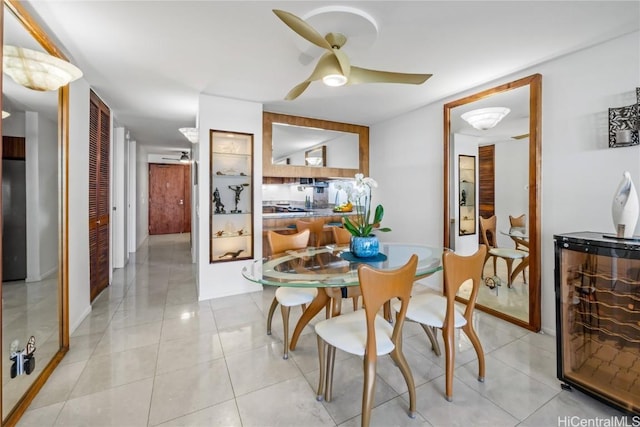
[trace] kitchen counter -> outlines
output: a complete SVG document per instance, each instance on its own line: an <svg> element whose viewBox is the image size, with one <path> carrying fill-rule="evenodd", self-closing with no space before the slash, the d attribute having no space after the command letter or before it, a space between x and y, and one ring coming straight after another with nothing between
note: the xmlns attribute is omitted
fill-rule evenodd
<svg viewBox="0 0 640 427"><path fill-rule="evenodd" d="M289 219L294 218L304 218L327 217L331 217L347 215L352 215L356 214L355 210L351 212L335 212L329 208L324 209L312 209L307 211L289 212L262 213L263 219L274 219L285 218Z"/></svg>

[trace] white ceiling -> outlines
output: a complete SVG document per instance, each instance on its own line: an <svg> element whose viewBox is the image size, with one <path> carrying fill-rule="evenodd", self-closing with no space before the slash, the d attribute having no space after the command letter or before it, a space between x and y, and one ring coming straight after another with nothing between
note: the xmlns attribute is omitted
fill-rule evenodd
<svg viewBox="0 0 640 427"><path fill-rule="evenodd" d="M86 80L111 108L120 126L125 126L139 144L189 149L191 144L177 131L181 127L194 127L196 119L199 93L264 103L264 110L365 125L371 125L533 65L639 29L640 2L636 1L409 1L374 1L342 2L338 4L359 8L377 22L377 34L366 33L366 42L357 42L359 34L347 34L354 42L343 47L353 63L361 67L402 72L434 74L424 85L370 84L330 88L316 81L295 101L283 101L287 92L311 73L315 63L301 60L314 50L273 14L272 9L282 9L302 17L329 3L318 1L90 1L50 0L24 2L39 22L43 22L72 61L83 70ZM321 34L332 29L317 28Z"/></svg>

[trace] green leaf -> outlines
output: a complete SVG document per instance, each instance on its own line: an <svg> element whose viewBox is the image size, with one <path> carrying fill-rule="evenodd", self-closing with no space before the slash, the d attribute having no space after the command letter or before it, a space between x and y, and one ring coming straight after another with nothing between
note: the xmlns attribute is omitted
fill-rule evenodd
<svg viewBox="0 0 640 427"><path fill-rule="evenodd" d="M387 232L392 231L389 227L383 227L385 228L380 228L376 230L382 232Z"/></svg>
<svg viewBox="0 0 640 427"><path fill-rule="evenodd" d="M347 229L352 235L356 236L360 236L358 229L354 225L345 215L343 225L345 229Z"/></svg>
<svg viewBox="0 0 640 427"><path fill-rule="evenodd" d="M379 223L382 221L384 213L384 209L382 205L378 205L376 208L374 218L374 223Z"/></svg>

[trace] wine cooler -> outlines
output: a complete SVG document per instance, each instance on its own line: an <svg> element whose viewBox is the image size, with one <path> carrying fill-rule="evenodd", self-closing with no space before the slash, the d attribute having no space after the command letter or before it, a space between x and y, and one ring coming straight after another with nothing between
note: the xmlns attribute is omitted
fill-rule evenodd
<svg viewBox="0 0 640 427"><path fill-rule="evenodd" d="M563 234L554 236L555 250L556 331L557 337L557 375L565 388L573 387L628 413L640 414L640 241L626 240L593 232Z"/></svg>

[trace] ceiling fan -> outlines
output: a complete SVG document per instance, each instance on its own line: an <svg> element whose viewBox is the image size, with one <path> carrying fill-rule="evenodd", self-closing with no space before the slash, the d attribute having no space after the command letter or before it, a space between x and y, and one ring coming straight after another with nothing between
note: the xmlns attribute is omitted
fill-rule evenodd
<svg viewBox="0 0 640 427"><path fill-rule="evenodd" d="M179 161L183 163L186 163L190 161L189 156L187 151L182 151L181 154L180 158L178 159L174 157L164 157L161 159L166 160Z"/></svg>
<svg viewBox="0 0 640 427"><path fill-rule="evenodd" d="M288 26L299 35L313 44L327 50L319 59L314 70L307 79L293 88L286 96L285 100L292 100L301 95L311 82L321 80L328 86L341 86L347 84L374 83L389 83L422 84L433 74L413 74L373 70L352 66L346 54L339 49L348 41L345 35L338 33L329 33L324 37L306 22L300 18L286 11L274 9L273 12Z"/></svg>

